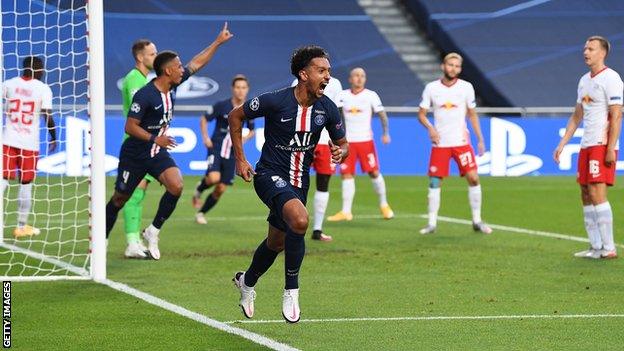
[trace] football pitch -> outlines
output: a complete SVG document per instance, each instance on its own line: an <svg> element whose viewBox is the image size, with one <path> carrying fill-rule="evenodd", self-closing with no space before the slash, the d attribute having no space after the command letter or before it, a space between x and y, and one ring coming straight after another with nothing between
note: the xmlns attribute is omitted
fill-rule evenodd
<svg viewBox="0 0 624 351"><path fill-rule="evenodd" d="M595 260L575 259L572 254L587 247L578 187L572 177L483 178L483 218L494 227L492 236L472 232L465 180L456 177L444 180L438 232L434 235L422 236L417 231L425 224L427 181L425 177L386 177L389 199L397 217L388 221L382 220L369 178L357 177L353 222L325 223L325 231L335 238L330 244L306 239L306 255L300 276L301 322L292 326L282 321L283 254L256 287L257 294L254 320L245 320L238 306L238 293L231 281L234 271L246 269L257 245L267 233L266 210L250 186L238 179L207 217L209 225L195 225L190 198L199 177L186 177L184 195L160 236L161 261L124 260L123 215L112 232L108 250L108 278L173 304L177 309L194 312L200 321L190 319L106 286L87 281L39 282L14 282L12 296L13 349L21 350L144 350L251 350L268 348L200 322L205 319L219 321L299 350L531 350L621 349L624 343L623 260ZM623 178L608 193L614 212L616 242L621 243L624 221ZM152 183L147 193L143 224L150 222L163 189ZM340 182L337 176L331 181L329 216L340 209ZM307 207L312 209L313 189Z"/></svg>

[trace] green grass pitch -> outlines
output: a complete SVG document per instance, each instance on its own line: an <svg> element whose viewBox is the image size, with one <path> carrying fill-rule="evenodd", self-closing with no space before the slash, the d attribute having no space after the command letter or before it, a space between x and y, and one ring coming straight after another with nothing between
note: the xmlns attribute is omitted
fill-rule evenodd
<svg viewBox="0 0 624 351"><path fill-rule="evenodd" d="M417 233L427 220L418 216L426 212L426 177L387 177L387 189L396 218L387 222L381 219L370 181L365 177L357 178L353 222L324 224L326 232L335 238L330 244L307 240L307 254L300 274L302 322L294 326L283 323L247 324L236 322L232 324L303 350L530 350L620 349L624 343L624 318L610 317L581 318L445 319L350 321L323 321L338 318L432 317L439 316L590 315L623 313L624 260L594 261L573 258L571 254L586 247L585 243L497 230L490 236L474 233L469 225L439 222L437 234L425 237ZM244 319L237 304L238 295L230 280L235 271L247 268L255 248L266 234L266 209L249 185L238 180L208 216L208 226L195 225L189 198L199 177L185 177L185 194L161 234L161 261L124 260L123 215L111 235L108 257L108 277L219 321L236 321ZM13 348L17 350L143 350L249 350L265 348L172 313L94 282L61 282L13 283ZM578 187L572 177L542 177L500 178L484 177L483 183L483 218L490 223L585 237ZM257 284L256 320L281 320L281 296L283 285L283 256ZM444 180L440 216L470 219L465 180L456 177ZM621 180L609 193L615 218L616 242L622 243L623 212ZM143 225L149 224L163 189L153 183L148 191ZM340 209L340 181L336 176L331 182L329 216ZM42 206L59 207L40 200L36 209L46 211ZM0 252L0 263L11 257ZM52 186L49 198L59 197ZM308 206L312 207L313 189Z"/></svg>

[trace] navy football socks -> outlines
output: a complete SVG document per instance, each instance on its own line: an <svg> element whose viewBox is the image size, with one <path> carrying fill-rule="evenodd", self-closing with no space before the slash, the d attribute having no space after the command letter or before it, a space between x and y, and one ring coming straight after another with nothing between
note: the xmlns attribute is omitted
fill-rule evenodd
<svg viewBox="0 0 624 351"><path fill-rule="evenodd" d="M298 280L299 272L305 253L305 244L304 235L298 234L293 232L289 229L286 233L285 244L285 289L298 289L299 287Z"/></svg>
<svg viewBox="0 0 624 351"><path fill-rule="evenodd" d="M267 239L264 239L258 247L255 252L250 266L247 270L244 277L245 283L246 286L251 287L255 286L259 277L263 275L271 266L274 262L278 254L278 252L271 250L267 245Z"/></svg>
<svg viewBox="0 0 624 351"><path fill-rule="evenodd" d="M162 226L167 219L168 219L175 209L178 201L179 197L172 194L167 191L163 194L160 200L158 209L154 219L152 223L157 229L161 229Z"/></svg>
<svg viewBox="0 0 624 351"><path fill-rule="evenodd" d="M205 213L215 206L215 205L218 201L219 200L214 197L212 192L206 199L201 209L200 208L200 212Z"/></svg>

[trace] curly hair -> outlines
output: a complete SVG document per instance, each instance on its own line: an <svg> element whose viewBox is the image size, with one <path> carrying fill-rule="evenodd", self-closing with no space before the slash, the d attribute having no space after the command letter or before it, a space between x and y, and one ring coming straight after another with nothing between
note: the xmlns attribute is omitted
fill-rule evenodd
<svg viewBox="0 0 624 351"><path fill-rule="evenodd" d="M291 64L291 73L299 80L299 72L307 67L314 58L325 58L329 60L329 54L321 47L314 45L307 45L309 46L298 47L293 53L290 60Z"/></svg>

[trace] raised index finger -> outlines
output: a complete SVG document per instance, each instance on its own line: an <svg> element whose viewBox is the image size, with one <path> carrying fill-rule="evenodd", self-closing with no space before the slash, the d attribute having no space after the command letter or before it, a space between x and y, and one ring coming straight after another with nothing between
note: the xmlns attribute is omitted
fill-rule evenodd
<svg viewBox="0 0 624 351"><path fill-rule="evenodd" d="M228 27L228 23L227 20L224 24L223 31L226 31Z"/></svg>

